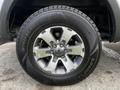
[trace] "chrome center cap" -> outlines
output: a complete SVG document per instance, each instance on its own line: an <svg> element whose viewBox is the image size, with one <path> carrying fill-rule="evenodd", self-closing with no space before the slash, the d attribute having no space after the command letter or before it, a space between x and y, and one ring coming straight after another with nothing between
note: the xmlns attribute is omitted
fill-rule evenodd
<svg viewBox="0 0 120 90"><path fill-rule="evenodd" d="M65 47L64 46L62 47L59 45L57 45L56 48L53 49L53 54L58 57L61 57L65 55Z"/></svg>

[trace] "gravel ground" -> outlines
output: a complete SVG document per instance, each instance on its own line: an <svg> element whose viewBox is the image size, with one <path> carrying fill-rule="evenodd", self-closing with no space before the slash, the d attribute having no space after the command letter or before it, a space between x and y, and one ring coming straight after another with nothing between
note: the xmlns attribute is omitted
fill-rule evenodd
<svg viewBox="0 0 120 90"><path fill-rule="evenodd" d="M21 67L17 59L15 49L15 43L6 43L8 44L1 45L0 48L0 90L120 90L120 69L119 54L115 52L110 49L107 49L103 50L100 61L95 71L85 80L77 84L70 86L59 87L53 86L46 86L41 84L34 80L25 73ZM115 50L120 53L120 43L114 44L105 43L105 47L106 46ZM114 55L118 54L117 56ZM110 51L112 52L109 52Z"/></svg>

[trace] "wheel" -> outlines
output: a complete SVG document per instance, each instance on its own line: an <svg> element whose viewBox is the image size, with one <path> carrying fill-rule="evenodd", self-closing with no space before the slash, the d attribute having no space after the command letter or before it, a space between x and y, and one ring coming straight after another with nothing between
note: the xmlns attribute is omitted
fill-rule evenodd
<svg viewBox="0 0 120 90"><path fill-rule="evenodd" d="M84 79L92 73L96 66L98 62L100 57L101 47L100 36L97 28L93 21L86 15L80 11L74 8L66 6L58 5L54 6L52 6L41 9L30 16L24 23L21 27L19 34L18 33L16 48L18 58L20 63L24 69L31 77L44 84L51 85L69 85L74 84Z"/></svg>

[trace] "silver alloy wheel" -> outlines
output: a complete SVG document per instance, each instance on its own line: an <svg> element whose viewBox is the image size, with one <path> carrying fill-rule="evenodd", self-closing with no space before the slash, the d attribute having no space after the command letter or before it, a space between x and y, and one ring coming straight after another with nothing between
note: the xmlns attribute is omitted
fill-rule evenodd
<svg viewBox="0 0 120 90"><path fill-rule="evenodd" d="M36 61L36 62L43 71L50 74L61 75L69 73L77 69L81 64L84 58L85 54L85 48L84 43L81 37L73 30L67 27L61 26L55 26L46 29L39 34L36 39L33 46L33 51L34 57Z"/></svg>

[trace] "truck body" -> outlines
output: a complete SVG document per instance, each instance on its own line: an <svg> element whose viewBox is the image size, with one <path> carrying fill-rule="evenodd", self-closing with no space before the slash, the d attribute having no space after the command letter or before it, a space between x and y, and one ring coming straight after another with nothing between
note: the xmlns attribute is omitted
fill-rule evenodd
<svg viewBox="0 0 120 90"><path fill-rule="evenodd" d="M91 73L92 73L97 64L100 57L101 47L101 40L105 40L111 42L120 42L120 0L0 0L0 44L16 40L17 55L21 65L26 72L35 79L45 84L54 85L70 85L75 83L84 79Z"/></svg>

